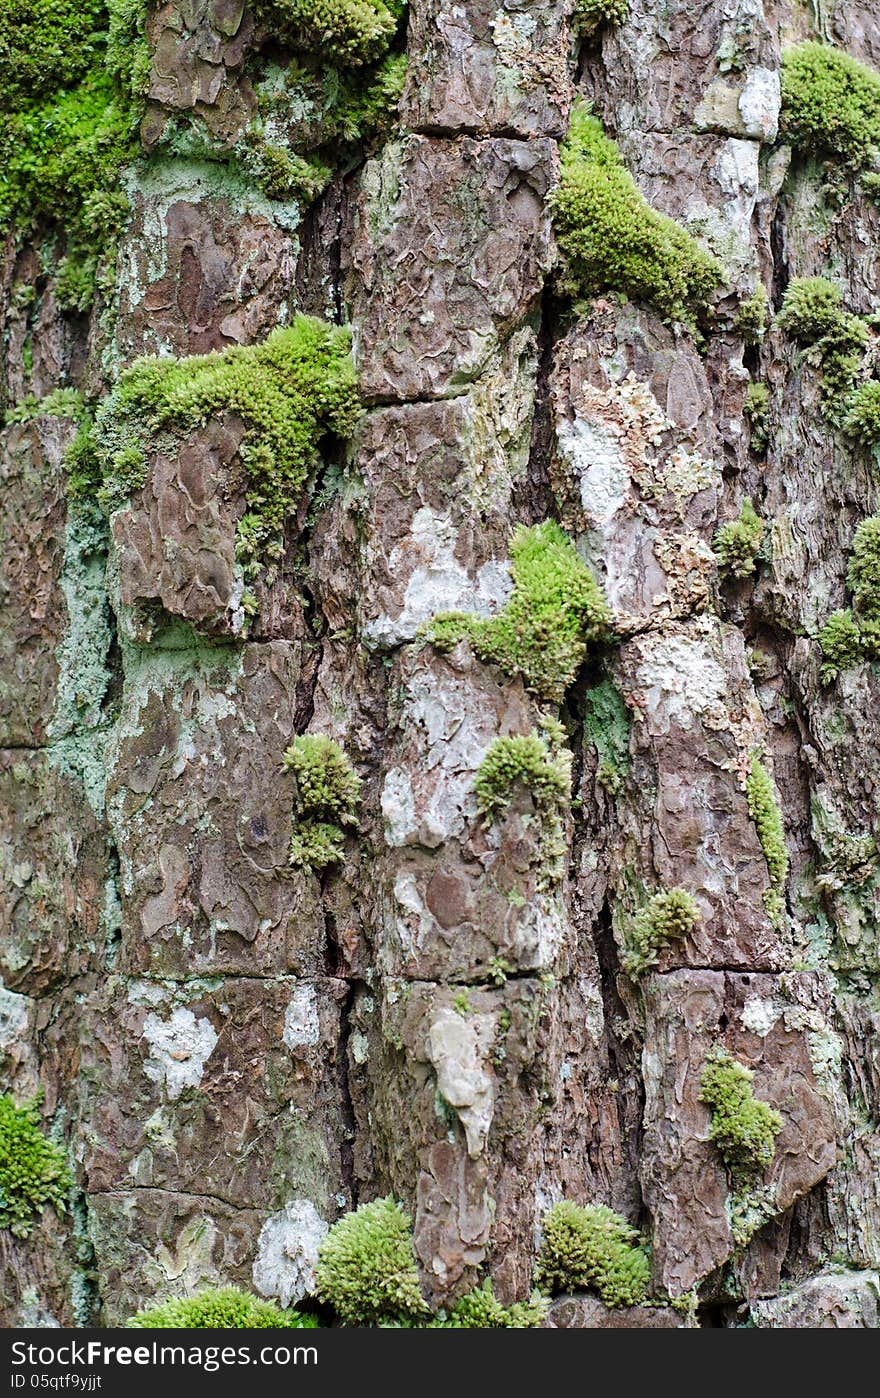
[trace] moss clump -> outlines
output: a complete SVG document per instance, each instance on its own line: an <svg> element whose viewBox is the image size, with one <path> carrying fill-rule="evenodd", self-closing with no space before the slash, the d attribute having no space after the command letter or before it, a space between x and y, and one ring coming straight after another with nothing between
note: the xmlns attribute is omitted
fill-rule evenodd
<svg viewBox="0 0 880 1398"><path fill-rule="evenodd" d="M819 678L824 685L830 682L842 671L864 660L880 660L880 516L872 516L862 522L856 529L847 574L847 584L853 594L853 609L839 610L830 616L817 637L823 657Z"/></svg>
<svg viewBox="0 0 880 1398"><path fill-rule="evenodd" d="M819 633L818 640L823 658L820 670L820 680L823 685L833 681L839 673L856 665L864 658L861 630L850 609L835 611L828 619Z"/></svg>
<svg viewBox="0 0 880 1398"><path fill-rule="evenodd" d="M618 25L624 22L628 15L630 0L575 0L573 21L575 29L583 35L590 35L604 25Z"/></svg>
<svg viewBox="0 0 880 1398"><path fill-rule="evenodd" d="M316 465L321 439L330 431L344 438L354 429L360 410L348 331L309 316L297 316L290 326L274 331L261 344L181 359L144 357L126 369L96 415L93 442L103 482L98 495L110 510L144 481L146 445L162 429L186 433L226 410L241 417L247 430L240 454L247 478L247 509L239 524L238 551L247 576L253 576L263 562L278 556L285 517L298 503L309 472Z"/></svg>
<svg viewBox="0 0 880 1398"><path fill-rule="evenodd" d="M747 578L755 572L757 557L764 541L765 525L755 511L751 501L746 498L741 507L739 517L723 526L716 532L713 546L721 571L737 579Z"/></svg>
<svg viewBox="0 0 880 1398"><path fill-rule="evenodd" d="M875 203L880 203L880 172L875 172L871 171L862 175L861 182L863 194L866 198Z"/></svg>
<svg viewBox="0 0 880 1398"><path fill-rule="evenodd" d="M271 25L274 38L285 40L307 52L319 52L330 58L356 65L371 61L387 49L394 35L402 6L387 5L381 0L258 0L257 10Z"/></svg>
<svg viewBox="0 0 880 1398"><path fill-rule="evenodd" d="M778 327L802 345L812 348L821 366L823 397L826 413L832 421L839 422L856 378L870 337L867 325L860 317L844 309L840 289L824 277L793 279L786 292L777 320Z"/></svg>
<svg viewBox="0 0 880 1398"><path fill-rule="evenodd" d="M847 574L847 583L852 592L854 608L863 618L880 622L880 515L869 517L860 523L855 534Z"/></svg>
<svg viewBox="0 0 880 1398"><path fill-rule="evenodd" d="M630 769L630 742L631 724L629 712L620 693L612 683L606 680L587 691L584 708L584 735L595 744L599 759L597 781L612 795L617 795L623 787Z"/></svg>
<svg viewBox="0 0 880 1398"><path fill-rule="evenodd" d="M612 1307L638 1305L646 1295L650 1277L649 1263L645 1249L638 1245L638 1234L621 1216L602 1205L578 1206L568 1200L553 1206L543 1220L543 1240L538 1260L536 1279L541 1288L551 1293L595 1289L607 1306Z"/></svg>
<svg viewBox="0 0 880 1398"><path fill-rule="evenodd" d="M498 738L491 745L477 772L474 788L480 813L488 823L494 822L509 806L517 785L522 785L531 793L540 827L540 855L543 868L542 887L561 876L565 851L565 819L570 807L572 754L564 745L565 735L561 725L553 719L544 719L540 731Z"/></svg>
<svg viewBox="0 0 880 1398"><path fill-rule="evenodd" d="M758 283L752 296L741 302L736 315L735 329L748 344L756 344L762 340L766 331L769 317L769 299L763 283Z"/></svg>
<svg viewBox="0 0 880 1398"><path fill-rule="evenodd" d="M330 1229L320 1244L315 1276L315 1296L331 1306L344 1325L373 1326L388 1322L400 1324L421 1323L429 1317L430 1311L421 1293L409 1221L401 1205L392 1198L386 1197L365 1205L339 1219Z"/></svg>
<svg viewBox="0 0 880 1398"><path fill-rule="evenodd" d="M513 591L501 614L487 620L461 613L440 614L430 623L426 634L437 649L447 650L466 637L482 660L499 664L508 674L521 676L526 686L543 698L559 701L586 659L589 646L608 637L610 613L600 589L567 536L553 520L534 527L519 526L510 542Z"/></svg>
<svg viewBox="0 0 880 1398"><path fill-rule="evenodd" d="M880 142L880 74L843 52L818 42L809 41L787 50L782 58L782 100L781 121L783 135L795 145L812 153L837 155L854 167L864 165Z"/></svg>
<svg viewBox="0 0 880 1398"><path fill-rule="evenodd" d="M770 390L766 383L759 382L750 382L746 390L744 405L744 413L750 424L750 450L758 456L763 456L766 451L769 440L768 417L770 398Z"/></svg>
<svg viewBox="0 0 880 1398"><path fill-rule="evenodd" d="M658 963L660 952L672 941L681 940L693 930L699 918L699 912L693 897L683 888L673 888L653 895L645 906L638 910L627 931L626 939L627 945L622 964L627 976L637 977Z"/></svg>
<svg viewBox="0 0 880 1398"><path fill-rule="evenodd" d="M551 198L557 240L564 260L563 286L575 296L590 296L610 289L653 306L665 321L693 325L696 315L707 312L709 299L723 279L721 265L678 224L651 208L622 164L616 145L606 137L598 121L582 103L574 108L567 137L561 149L562 166L560 183Z"/></svg>
<svg viewBox="0 0 880 1398"><path fill-rule="evenodd" d="M508 1307L503 1306L495 1297L491 1281L487 1278L483 1284L465 1295L446 1313L442 1312L431 1324L433 1328L534 1328L540 1326L548 1309L548 1300L538 1294L533 1295L528 1302L517 1302Z"/></svg>
<svg viewBox="0 0 880 1398"><path fill-rule="evenodd" d="M752 1091L753 1073L724 1050L718 1049L709 1054L705 1062L700 1079L700 1101L707 1105L711 1114L710 1137L717 1147L726 1165L736 1179L746 1178L765 1169L773 1159L776 1136L784 1125L780 1114L766 1103L755 1098Z"/></svg>
<svg viewBox="0 0 880 1398"><path fill-rule="evenodd" d="M14 111L31 100L73 86L89 69L103 52L106 26L106 0L4 0L0 10L0 112Z"/></svg>
<svg viewBox="0 0 880 1398"><path fill-rule="evenodd" d="M294 772L297 788L295 802L298 822L290 844L290 861L292 865L311 868L315 873L342 859L345 836L344 826L354 826L362 783L339 745L327 736L306 734L295 738L282 759L283 769Z"/></svg>
<svg viewBox="0 0 880 1398"><path fill-rule="evenodd" d="M315 1317L302 1314L294 1310L282 1310L273 1302L260 1299L235 1287L207 1289L187 1298L176 1298L138 1313L127 1321L128 1328L182 1328L186 1329L267 1328L316 1328L318 1323Z"/></svg>
<svg viewBox="0 0 880 1398"><path fill-rule="evenodd" d="M38 1217L48 1205L62 1215L66 1208L66 1196L72 1182L63 1150L44 1135L40 1128L39 1097L17 1106L9 1094L0 1095L0 1229L8 1229L15 1237L28 1238Z"/></svg>
<svg viewBox="0 0 880 1398"><path fill-rule="evenodd" d="M765 905L772 920L778 923L782 914L782 891L788 874L789 862L782 817L772 779L757 753L752 753L746 778L745 789L749 813L755 825L760 843L767 863L771 886L764 896Z"/></svg>
<svg viewBox="0 0 880 1398"><path fill-rule="evenodd" d="M843 431L864 446L874 446L880 443L880 381L875 380L862 385L851 394L846 405L846 414L843 421Z"/></svg>

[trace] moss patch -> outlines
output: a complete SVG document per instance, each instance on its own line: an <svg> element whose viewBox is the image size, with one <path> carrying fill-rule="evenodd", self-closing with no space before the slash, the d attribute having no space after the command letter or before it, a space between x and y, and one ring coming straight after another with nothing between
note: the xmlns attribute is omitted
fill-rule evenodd
<svg viewBox="0 0 880 1398"><path fill-rule="evenodd" d="M538 1260L536 1279L541 1288L551 1293L595 1289L605 1304L612 1307L637 1305L645 1298L651 1276L646 1250L640 1246L637 1232L619 1215L603 1205L578 1206L567 1200L553 1206L543 1220L543 1240Z"/></svg>
<svg viewBox="0 0 880 1398"><path fill-rule="evenodd" d="M708 1106L711 1114L710 1134L733 1178L740 1181L764 1170L772 1161L775 1148L775 1138L783 1126L782 1116L766 1103L755 1098L752 1091L753 1073L724 1050L718 1048L707 1057L701 1074L700 1100Z"/></svg>
<svg viewBox="0 0 880 1398"><path fill-rule="evenodd" d="M571 752L564 746L565 735L561 725L555 720L545 718L540 729L529 734L500 737L492 743L477 772L474 788L480 812L489 824L497 820L509 806L518 785L525 787L531 794L540 826L540 855L543 867L542 886L550 883L563 874L565 850L565 820L571 801Z"/></svg>
<svg viewBox="0 0 880 1398"><path fill-rule="evenodd" d="M0 1229L7 1229L17 1238L28 1238L38 1217L46 1207L53 1207L60 1215L66 1211L66 1197L72 1182L62 1148L44 1135L40 1127L39 1097L17 1106L11 1096L0 1095Z"/></svg>
<svg viewBox="0 0 880 1398"><path fill-rule="evenodd" d="M356 65L371 61L387 49L395 32L403 4L386 4L381 0L257 0L255 10L270 24L273 37L306 51L320 52L333 59Z"/></svg>
<svg viewBox="0 0 880 1398"><path fill-rule="evenodd" d="M769 442L768 417L770 398L770 390L766 383L753 381L747 387L744 404L744 413L750 425L749 447L752 452L759 456L764 456Z"/></svg>
<svg viewBox="0 0 880 1398"><path fill-rule="evenodd" d="M771 887L763 894L767 911L774 923L781 921L783 906L783 890L788 873L789 861L782 817L772 779L757 753L752 753L745 785L746 797L750 816L754 822L768 868Z"/></svg>
<svg viewBox="0 0 880 1398"><path fill-rule="evenodd" d="M855 389L848 399L843 424L844 432L862 445L872 447L880 443L880 381L875 380L866 383Z"/></svg>
<svg viewBox="0 0 880 1398"><path fill-rule="evenodd" d="M765 525L754 509L751 500L747 499L742 504L739 517L723 526L717 531L713 542L713 546L721 571L736 579L741 579L751 576L755 571L757 558L765 538Z"/></svg>
<svg viewBox="0 0 880 1398"><path fill-rule="evenodd" d="M839 423L843 417L870 338L867 325L860 317L844 309L840 290L834 283L820 277L794 279L786 291L777 321L778 327L800 344L811 349L822 373L822 392L824 409L831 422Z"/></svg>
<svg viewBox="0 0 880 1398"><path fill-rule="evenodd" d="M430 624L426 634L438 650L449 650L466 636L482 661L498 663L508 674L521 676L527 687L546 700L560 700L582 666L590 646L608 638L611 614L599 587L567 536L553 520L536 526L517 528L510 545L513 593L499 616L487 620L457 612L438 615Z"/></svg>
<svg viewBox="0 0 880 1398"><path fill-rule="evenodd" d="M670 942L680 940L689 934L698 922L699 912L693 897L681 887L655 893L645 906L638 911L626 931L626 948L622 963L624 971L631 977L636 977L657 964L661 952Z"/></svg>
<svg viewBox="0 0 880 1398"><path fill-rule="evenodd" d="M295 774L297 824L290 844L290 861L293 866L307 867L319 872L342 859L346 827L355 824L362 783L339 745L325 735L307 735L298 736L284 754L282 766Z"/></svg>
<svg viewBox="0 0 880 1398"><path fill-rule="evenodd" d="M864 660L880 660L880 516L871 516L859 524L854 537L847 574L847 583L853 595L853 609L839 610L830 616L817 637L823 658L820 676L822 683L829 683L842 671Z"/></svg>
<svg viewBox="0 0 880 1398"><path fill-rule="evenodd" d="M880 142L880 74L844 52L821 43L809 41L788 49L782 58L782 98L781 125L783 136L798 147L814 153L837 155L852 166L864 165Z"/></svg>
<svg viewBox="0 0 880 1398"><path fill-rule="evenodd" d="M519 1302L505 1308L495 1296L491 1281L487 1278L481 1286L475 1288L465 1295L447 1312L441 1312L431 1324L432 1328L534 1328L540 1325L547 1311L548 1301L537 1293L527 1302Z"/></svg>
<svg viewBox="0 0 880 1398"><path fill-rule="evenodd" d="M317 1318L291 1310L281 1310L274 1302L263 1300L234 1287L207 1289L187 1298L174 1298L160 1305L141 1311L127 1321L128 1328L239 1329L264 1328L314 1328L318 1326Z"/></svg>
<svg viewBox="0 0 880 1398"><path fill-rule="evenodd" d="M628 17L630 0L575 0L573 21L575 29L583 35L590 35L604 25L619 25Z"/></svg>
<svg viewBox="0 0 880 1398"><path fill-rule="evenodd" d="M665 321L693 325L697 316L707 313L710 297L723 280L722 267L684 228L649 206L623 165L615 144L605 136L600 123L581 103L573 109L569 132L561 149L562 169L560 183L551 199L556 235L564 263L563 285L573 296L587 297L610 289L653 306Z"/></svg>
<svg viewBox="0 0 880 1398"><path fill-rule="evenodd" d="M421 1294L409 1220L401 1205L387 1197L362 1206L338 1220L321 1241L316 1268L315 1296L331 1306L344 1325L375 1326L387 1322L409 1324L424 1322L431 1313Z"/></svg>

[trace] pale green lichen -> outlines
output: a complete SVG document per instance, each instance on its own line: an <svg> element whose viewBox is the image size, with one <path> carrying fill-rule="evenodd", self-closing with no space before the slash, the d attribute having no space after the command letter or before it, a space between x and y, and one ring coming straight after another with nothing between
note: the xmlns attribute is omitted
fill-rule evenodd
<svg viewBox="0 0 880 1398"><path fill-rule="evenodd" d="M355 1326L374 1326L386 1323L424 1323L430 1316L429 1308L421 1293L412 1242L410 1221L401 1205L389 1196L364 1205L339 1219L329 1230L319 1245L314 1291L317 1298L331 1306L343 1324Z"/></svg>
<svg viewBox="0 0 880 1398"><path fill-rule="evenodd" d="M584 707L584 734L596 747L599 760L596 780L612 795L618 795L623 788L631 767L630 746L631 724L630 714L618 689L606 679L586 692Z"/></svg>
<svg viewBox="0 0 880 1398"><path fill-rule="evenodd" d="M514 735L498 738L492 743L477 772L474 789L480 813L489 824L493 823L507 810L518 786L531 794L540 828L540 855L542 866L542 886L552 883L563 873L565 851L565 819L570 808L572 755L565 745L565 733L560 724L553 719L543 719L540 728L526 735Z"/></svg>
<svg viewBox="0 0 880 1398"><path fill-rule="evenodd" d="M775 1139L784 1126L782 1116L767 1103L755 1098L752 1089L754 1073L722 1049L715 1049L707 1056L701 1073L700 1086L700 1099L709 1109L711 1116L709 1134L734 1180L743 1180L766 1169L772 1161L775 1149Z"/></svg>
<svg viewBox="0 0 880 1398"><path fill-rule="evenodd" d="M637 1305L645 1298L651 1276L647 1253L639 1243L639 1235L620 1215L603 1205L578 1206L568 1200L553 1206L542 1221L543 1238L538 1259L536 1280L541 1289L552 1293L593 1289L597 1291L605 1304L612 1307Z"/></svg>
<svg viewBox="0 0 880 1398"><path fill-rule="evenodd" d="M658 963L660 954L670 942L679 941L691 933L699 918L699 911L693 896L681 887L655 893L631 920L626 930L626 947L622 962L623 970L631 977L638 977Z"/></svg>
<svg viewBox="0 0 880 1398"><path fill-rule="evenodd" d="M39 1097L18 1106L9 1094L0 1096L0 1230L9 1230L16 1238L28 1238L44 1208L50 1207L60 1214L65 1212L71 1177L62 1148L43 1134L40 1126Z"/></svg>
<svg viewBox="0 0 880 1398"><path fill-rule="evenodd" d="M721 266L684 228L654 209L645 200L621 160L616 144L608 139L587 105L580 103L573 108L568 134L561 150L561 179L550 201L559 248L563 259L562 287L577 298L612 290L653 306L665 321L694 325L696 318L707 314L711 296L724 279Z"/></svg>
<svg viewBox="0 0 880 1398"><path fill-rule="evenodd" d="M292 1310L281 1310L274 1301L264 1300L231 1285L221 1289L206 1289L186 1298L174 1298L139 1312L126 1322L128 1328L223 1329L299 1328L315 1328L319 1324L315 1317Z"/></svg>
<svg viewBox="0 0 880 1398"><path fill-rule="evenodd" d="M716 532L713 547L721 571L737 579L747 578L755 572L757 559L763 544L765 535L765 525L755 511L751 500L745 499L742 504L738 518L724 525Z"/></svg>
<svg viewBox="0 0 880 1398"><path fill-rule="evenodd" d="M466 637L482 661L498 664L508 675L521 676L525 685L544 699L560 701L586 659L590 647L609 637L610 613L601 590L567 536L555 522L549 520L535 527L518 526L510 545L513 591L500 615L487 619L456 612L437 615L426 629L429 640L439 650L448 650Z"/></svg>
<svg viewBox="0 0 880 1398"><path fill-rule="evenodd" d="M290 844L291 865L310 868L316 873L343 859L345 828L356 824L361 782L340 746L326 735L307 734L296 737L282 758L283 769L293 772L296 780L295 810L296 826Z"/></svg>
<svg viewBox="0 0 880 1398"><path fill-rule="evenodd" d="M777 924L781 921L783 910L783 893L789 867L789 860L782 817L773 782L758 753L754 751L750 758L745 784L745 790L749 813L755 825L768 868L770 887L764 894L764 902L772 921Z"/></svg>

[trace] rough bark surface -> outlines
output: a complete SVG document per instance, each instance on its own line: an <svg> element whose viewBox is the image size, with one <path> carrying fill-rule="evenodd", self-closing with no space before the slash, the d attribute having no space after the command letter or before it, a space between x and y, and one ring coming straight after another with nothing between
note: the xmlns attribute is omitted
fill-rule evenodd
<svg viewBox="0 0 880 1398"><path fill-rule="evenodd" d="M10 423L0 435L0 863L0 1071L17 1099L42 1089L42 1116L70 1148L75 1206L64 1220L48 1212L25 1241L0 1231L3 1324L119 1324L145 1303L228 1281L296 1302L323 1229L360 1202L391 1193L409 1208L425 1296L442 1305L488 1275L505 1303L529 1295L543 1213L560 1199L611 1205L652 1242L650 1304L610 1310L593 1294L556 1298L547 1325L596 1328L718 1326L877 1328L880 1287L880 875L875 863L840 873L840 837L880 837L878 672L866 663L821 686L816 630L843 599L854 526L880 507L876 458L845 443L823 417L816 367L775 329L755 348L738 335L730 309L762 280L776 309L790 279L835 269L855 311L874 311L880 290L880 211L852 184L840 209L822 204L822 169L777 142L781 46L816 31L880 67L880 23L873 0L632 3L625 23L579 39L568 0L410 0L401 126L307 206L269 200L221 163L256 112L253 61L271 40L245 0L171 0L148 10L149 96L112 301L92 318L61 312L35 243L8 246L2 284L4 406L66 387L106 393L119 369L146 352L181 355L256 343L299 310L351 324L363 417L343 459L330 460L286 525L284 553L243 640L235 536L244 508L241 419L226 413L149 456L147 480L96 534L66 496L64 456L75 428L55 416ZM563 879L543 878L540 819L526 790L487 828L472 787L493 739L531 731L549 708L463 641L445 656L425 642L423 625L441 610L496 614L511 592L508 545L514 526L558 518L603 586L618 640L583 668L560 709L575 760ZM559 294L548 196L559 180L559 149L574 97L588 97L653 206L708 236L725 264L717 324L702 344L642 306L600 295L573 317ZM306 730L340 741L364 782L360 814L341 865L319 875L288 864L295 791L282 754ZM713 1144L699 1080L707 1052L720 1045L754 1072L754 1093L784 1116L771 1168L743 1198ZM628 924L642 896L679 886L694 894L700 919L639 981L622 972ZM763 749L781 803L790 867L781 917L769 915L771 876L744 791L749 754ZM712 537L748 496L770 527L768 562L745 582L721 580ZM590 717L598 688L614 685L626 716L621 777L609 785ZM750 374L771 386L767 459L752 454L743 401ZM177 153L166 132L185 119L213 154Z"/></svg>

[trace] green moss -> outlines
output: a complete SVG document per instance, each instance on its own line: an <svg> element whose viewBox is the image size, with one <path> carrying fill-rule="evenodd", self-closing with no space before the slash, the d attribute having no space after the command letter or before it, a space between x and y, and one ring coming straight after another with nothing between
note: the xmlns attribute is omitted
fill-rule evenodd
<svg viewBox="0 0 880 1398"><path fill-rule="evenodd" d="M220 1289L206 1289L188 1298L175 1298L138 1313L127 1321L128 1328L238 1329L267 1328L315 1328L318 1324L316 1318L291 1310L282 1310L273 1302L260 1299L235 1287L227 1287Z"/></svg>
<svg viewBox="0 0 880 1398"><path fill-rule="evenodd" d="M0 10L0 112L14 111L31 100L71 87L85 75L103 52L107 17L105 0L4 0Z"/></svg>
<svg viewBox="0 0 880 1398"><path fill-rule="evenodd" d="M383 1322L418 1323L430 1317L429 1309L421 1294L409 1220L400 1204L389 1196L364 1205L344 1216L332 1226L320 1243L315 1278L315 1295L332 1308L345 1325L375 1326Z"/></svg>
<svg viewBox="0 0 880 1398"><path fill-rule="evenodd" d="M650 1277L647 1253L638 1243L638 1234L621 1216L602 1205L578 1206L568 1200L552 1207L543 1220L543 1240L539 1255L536 1279L541 1288L552 1293L595 1289L607 1306L612 1307L638 1305L646 1295Z"/></svg>
<svg viewBox="0 0 880 1398"><path fill-rule="evenodd" d="M812 153L837 155L854 167L865 164L880 141L880 74L842 51L811 40L783 52L781 129L783 136L796 146Z"/></svg>
<svg viewBox="0 0 880 1398"><path fill-rule="evenodd" d="M880 516L872 516L862 521L855 533L847 573L847 584L853 595L853 609L839 610L830 616L817 636L823 658L819 677L824 685L830 682L842 671L862 661L880 659Z"/></svg>
<svg viewBox="0 0 880 1398"><path fill-rule="evenodd" d="M860 317L844 309L839 288L825 278L812 277L793 280L786 291L777 321L778 327L801 344L812 348L819 361L822 372L824 409L832 421L838 421L845 409L847 398L857 377L870 336L867 325Z"/></svg>
<svg viewBox="0 0 880 1398"><path fill-rule="evenodd" d="M766 1103L755 1098L752 1091L753 1073L724 1050L718 1048L708 1055L701 1074L700 1087L700 1101L707 1105L711 1113L710 1136L735 1180L740 1180L762 1171L772 1162L775 1148L775 1138L783 1126L782 1116Z"/></svg>
<svg viewBox="0 0 880 1398"><path fill-rule="evenodd" d="M856 665L864 658L863 654L861 630L854 618L850 609L835 611L825 623L817 638L821 649L823 660L820 671L820 680L823 685L832 682L839 673Z"/></svg>
<svg viewBox="0 0 880 1398"><path fill-rule="evenodd" d="M247 509L239 524L238 552L248 578L254 575L261 565L278 554L285 517L297 506L309 472L317 462L321 440L329 431L345 437L353 430L360 413L348 331L311 317L297 316L289 327L274 331L261 344L181 359L145 357L126 369L97 414L91 441L102 478L100 497L109 510L120 503L144 480L144 455L152 438L164 430L188 432L224 410L238 414L247 431L240 452L247 480ZM85 438L77 460L88 462L91 447Z"/></svg>
<svg viewBox="0 0 880 1398"><path fill-rule="evenodd" d="M766 451L769 440L768 423L768 416L770 400L770 390L766 383L753 381L747 386L744 403L744 413L750 424L750 450L758 456L763 456Z"/></svg>
<svg viewBox="0 0 880 1398"><path fill-rule="evenodd" d="M508 674L521 676L526 686L543 698L559 701L583 664L590 646L608 637L610 614L600 589L567 536L553 520L536 526L516 529L510 547L513 592L500 615L488 620L459 613L440 614L427 627L427 636L438 649L445 651L467 636L480 659L499 664Z"/></svg>
<svg viewBox="0 0 880 1398"><path fill-rule="evenodd" d="M540 827L540 850L545 882L551 882L562 873L565 850L565 819L570 807L572 755L564 745L565 734L560 724L553 719L544 719L540 731L534 729L530 734L500 737L492 743L477 772L474 787L480 814L492 824L508 807L519 784L531 793Z"/></svg>
<svg viewBox="0 0 880 1398"><path fill-rule="evenodd" d="M527 1302L519 1302L505 1308L495 1297L491 1281L487 1278L481 1286L475 1288L464 1296L447 1312L441 1312L431 1324L431 1328L534 1328L540 1326L548 1307L547 1299L536 1294Z"/></svg>
<svg viewBox="0 0 880 1398"><path fill-rule="evenodd" d="M759 840L767 863L771 888L764 894L767 910L774 922L778 922L782 914L782 892L788 874L789 862L782 817L772 779L757 753L752 753L745 788L749 813L755 824Z"/></svg>
<svg viewBox="0 0 880 1398"><path fill-rule="evenodd" d="M746 498L741 507L739 517L723 526L716 532L713 546L721 571L737 579L749 577L755 571L757 557L764 541L765 525L755 511L751 501Z"/></svg>
<svg viewBox="0 0 880 1398"><path fill-rule="evenodd" d="M629 12L629 0L575 0L573 21L575 29L582 34L588 35L605 25L618 25L624 22Z"/></svg>
<svg viewBox="0 0 880 1398"><path fill-rule="evenodd" d="M759 343L764 337L769 317L769 300L764 284L759 282L752 296L742 301L739 306L735 321L735 329L749 345Z"/></svg>
<svg viewBox="0 0 880 1398"><path fill-rule="evenodd" d="M880 515L869 517L860 523L855 534L847 574L847 583L852 592L854 608L862 617L874 621L880 621Z"/></svg>
<svg viewBox="0 0 880 1398"><path fill-rule="evenodd" d="M622 963L624 971L631 977L636 977L657 964L661 951L672 941L681 940L693 930L699 918L698 908L692 896L681 887L655 893L645 906L639 909L626 931L626 949Z"/></svg>
<svg viewBox="0 0 880 1398"><path fill-rule="evenodd" d="M872 172L863 173L861 180L861 184L863 193L866 198L875 203L880 203L880 172Z"/></svg>
<svg viewBox="0 0 880 1398"><path fill-rule="evenodd" d="M843 428L846 434L866 446L874 446L880 443L880 381L875 380L862 385L853 392L847 402Z"/></svg>
<svg viewBox="0 0 880 1398"><path fill-rule="evenodd" d="M333 59L356 65L371 61L387 49L396 31L401 7L387 5L381 0L257 0L256 11L270 22L274 38L286 41L307 52L318 52Z"/></svg>
<svg viewBox="0 0 880 1398"><path fill-rule="evenodd" d="M82 395L72 388L57 388L41 399L29 395L9 408L4 415L4 425L28 422L43 416L62 418L78 422L85 418L86 408Z"/></svg>
<svg viewBox="0 0 880 1398"><path fill-rule="evenodd" d="M606 680L588 690L585 697L584 714L584 735L595 745L599 759L597 780L612 795L617 795L623 787L631 766L630 749L631 720L629 712L620 693L612 683Z"/></svg>
<svg viewBox="0 0 880 1398"><path fill-rule="evenodd" d="M572 295L585 297L611 290L652 305L665 321L693 325L696 315L707 313L710 297L723 280L722 267L685 229L650 207L622 163L616 145L606 137L600 124L585 105L577 104L573 110L569 131L561 150L562 163L561 180L551 199L557 239L564 263L563 285Z"/></svg>
<svg viewBox="0 0 880 1398"><path fill-rule="evenodd" d="M0 1095L0 1229L8 1230L17 1238L29 1237L39 1214L48 1206L63 1215L71 1179L63 1150L45 1136L40 1128L39 1097L17 1107L11 1095Z"/></svg>
<svg viewBox="0 0 880 1398"><path fill-rule="evenodd" d="M362 783L339 745L327 736L307 734L296 737L285 753L282 762L283 769L293 771L296 781L295 808L298 821L290 844L290 861L292 865L311 868L315 873L342 860L346 827L355 824Z"/></svg>

